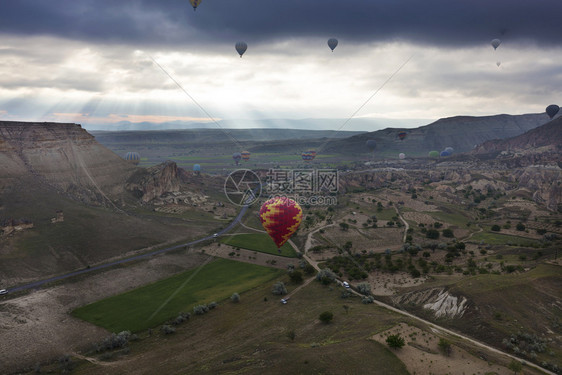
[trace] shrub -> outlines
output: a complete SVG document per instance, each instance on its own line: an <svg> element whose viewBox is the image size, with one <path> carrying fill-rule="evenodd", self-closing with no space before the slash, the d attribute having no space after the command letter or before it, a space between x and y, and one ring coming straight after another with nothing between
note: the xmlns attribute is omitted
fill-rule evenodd
<svg viewBox="0 0 562 375"><path fill-rule="evenodd" d="M426 233L426 237L430 239L438 239L440 234L439 233L436 229L428 229Z"/></svg>
<svg viewBox="0 0 562 375"><path fill-rule="evenodd" d="M496 224L497 225L493 225L491 228L492 231L498 232L502 229L501 228L500 226Z"/></svg>
<svg viewBox="0 0 562 375"><path fill-rule="evenodd" d="M218 305L217 303L213 301L214 302L209 303L207 306L209 310L211 310L217 307Z"/></svg>
<svg viewBox="0 0 562 375"><path fill-rule="evenodd" d="M362 303L365 304L369 304L374 303L374 297L373 297L369 295L370 296L364 296L362 299Z"/></svg>
<svg viewBox="0 0 562 375"><path fill-rule="evenodd" d="M166 335L175 333L175 328L168 325L163 325L161 328L161 332L165 334Z"/></svg>
<svg viewBox="0 0 562 375"><path fill-rule="evenodd" d="M191 314L189 313L181 313L181 311L174 321L172 321L172 325L178 325L190 319Z"/></svg>
<svg viewBox="0 0 562 375"><path fill-rule="evenodd" d="M357 285L357 289L361 294L368 295L371 293L371 288L369 283L361 283Z"/></svg>
<svg viewBox="0 0 562 375"><path fill-rule="evenodd" d="M440 338L438 345L439 349L447 356L449 356L451 353L451 345L446 339Z"/></svg>
<svg viewBox="0 0 562 375"><path fill-rule="evenodd" d="M193 311L195 315L202 315L208 312L209 310L209 308L205 305L196 305L198 306L194 306Z"/></svg>
<svg viewBox="0 0 562 375"><path fill-rule="evenodd" d="M320 281L322 284L327 285L334 281L336 279L336 275L331 270L327 269L322 269L321 271L317 273L316 278L316 280Z"/></svg>
<svg viewBox="0 0 562 375"><path fill-rule="evenodd" d="M272 293L275 295L283 295L287 294L287 290L283 282L278 282L274 284L272 288Z"/></svg>
<svg viewBox="0 0 562 375"><path fill-rule="evenodd" d="M237 293L233 293L231 297L231 301L235 303L238 303L240 300L240 295Z"/></svg>
<svg viewBox="0 0 562 375"><path fill-rule="evenodd" d="M397 334L393 335L391 335L387 337L386 342L389 347L394 348L396 349L401 348L405 345L405 340Z"/></svg>
<svg viewBox="0 0 562 375"><path fill-rule="evenodd" d="M454 234L452 230L450 229L444 229L442 232L444 237L449 238L453 238L454 236Z"/></svg>
<svg viewBox="0 0 562 375"><path fill-rule="evenodd" d="M525 231L526 228L524 224L520 222L516 225L516 230L519 231Z"/></svg>
<svg viewBox="0 0 562 375"><path fill-rule="evenodd" d="M326 324L330 323L333 319L333 313L329 311L323 311L319 316L319 320L325 324Z"/></svg>

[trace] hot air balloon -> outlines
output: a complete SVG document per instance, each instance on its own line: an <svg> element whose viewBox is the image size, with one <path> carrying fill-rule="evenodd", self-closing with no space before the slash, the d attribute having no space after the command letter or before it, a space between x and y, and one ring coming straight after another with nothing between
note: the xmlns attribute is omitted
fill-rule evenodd
<svg viewBox="0 0 562 375"><path fill-rule="evenodd" d="M298 228L302 220L303 212L299 204L293 200L286 197L275 197L265 202L262 206L259 213L260 220L264 228L277 246L280 252L283 245L294 233Z"/></svg>
<svg viewBox="0 0 562 375"><path fill-rule="evenodd" d="M499 39L493 39L491 42L492 47L493 45L494 50L496 50L499 46L501 44L501 40Z"/></svg>
<svg viewBox="0 0 562 375"><path fill-rule="evenodd" d="M312 159L313 159L315 158L317 153L316 152L315 150L309 150L311 151L307 151L312 155Z"/></svg>
<svg viewBox="0 0 562 375"><path fill-rule="evenodd" d="M398 137L400 140L404 140L406 138L407 134L407 132L405 131L401 131L398 133Z"/></svg>
<svg viewBox="0 0 562 375"><path fill-rule="evenodd" d="M195 11L197 7L198 7L202 0L189 0L191 4L193 7L194 11Z"/></svg>
<svg viewBox="0 0 562 375"><path fill-rule="evenodd" d="M243 54L244 54L247 49L247 44L244 42L237 42L235 46L236 51L239 53L240 57L241 58Z"/></svg>
<svg viewBox="0 0 562 375"><path fill-rule="evenodd" d="M501 62L499 61L497 62L496 63L497 67L499 68L501 64Z"/></svg>
<svg viewBox="0 0 562 375"><path fill-rule="evenodd" d="M439 157L440 154L439 151L430 151L428 154L429 157Z"/></svg>
<svg viewBox="0 0 562 375"><path fill-rule="evenodd" d="M327 43L329 47L332 51L336 48L338 44L338 40L335 38L330 38Z"/></svg>
<svg viewBox="0 0 562 375"><path fill-rule="evenodd" d="M399 159L403 160L404 158L405 160L406 156L404 153L400 153L399 155Z"/></svg>
<svg viewBox="0 0 562 375"><path fill-rule="evenodd" d="M235 161L236 165L238 165L240 160L241 160L241 153L234 153L232 156L232 157Z"/></svg>
<svg viewBox="0 0 562 375"><path fill-rule="evenodd" d="M308 151L304 151L303 153L302 151L301 158L305 161L309 161L313 160L313 158L312 154Z"/></svg>
<svg viewBox="0 0 562 375"><path fill-rule="evenodd" d="M443 150L449 152L449 154L453 154L454 150L453 148L449 146L450 147L447 147Z"/></svg>
<svg viewBox="0 0 562 375"><path fill-rule="evenodd" d="M135 165L138 165L140 162L140 154L136 152L127 152L125 156L125 160L129 161Z"/></svg>
<svg viewBox="0 0 562 375"><path fill-rule="evenodd" d="M199 174L201 170L201 168L199 164L194 164L193 169L193 171L197 174Z"/></svg>
<svg viewBox="0 0 562 375"><path fill-rule="evenodd" d="M451 153L445 150L444 151L440 151L442 152L438 155L442 157L447 157L451 155Z"/></svg>
<svg viewBox="0 0 562 375"><path fill-rule="evenodd" d="M553 104L546 107L546 112L550 118L551 119L559 112L559 108L560 109L558 105Z"/></svg>
<svg viewBox="0 0 562 375"><path fill-rule="evenodd" d="M251 160L250 159L250 155L252 154L248 151L243 151L242 150L241 155L242 160L247 161Z"/></svg>

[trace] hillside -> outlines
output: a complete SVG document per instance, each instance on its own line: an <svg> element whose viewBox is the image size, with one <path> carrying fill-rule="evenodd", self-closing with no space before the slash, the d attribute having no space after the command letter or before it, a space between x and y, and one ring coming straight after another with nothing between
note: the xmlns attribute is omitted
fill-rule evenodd
<svg viewBox="0 0 562 375"><path fill-rule="evenodd" d="M413 129L389 128L365 134L356 135L345 140L331 142L326 148L326 152L333 152L337 150L342 153L353 154L359 150L366 153L368 152L365 144L367 140L372 139L376 140L376 155L385 156L403 152L411 156L426 156L430 150L442 150L446 147L453 147L456 152L465 152L471 150L476 146L488 140L509 138L518 135L546 123L549 117L545 114L507 115L500 115L479 117L461 116L441 119L431 124ZM408 132L407 137L401 142L398 137L398 132L403 130Z"/></svg>

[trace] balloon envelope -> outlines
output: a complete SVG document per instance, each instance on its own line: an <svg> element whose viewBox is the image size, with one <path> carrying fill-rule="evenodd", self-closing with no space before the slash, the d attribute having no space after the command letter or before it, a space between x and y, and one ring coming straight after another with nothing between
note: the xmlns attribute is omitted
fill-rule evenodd
<svg viewBox="0 0 562 375"><path fill-rule="evenodd" d="M501 63L502 62L497 61L499 62L496 62L497 67L500 67Z"/></svg>
<svg viewBox="0 0 562 375"><path fill-rule="evenodd" d="M138 165L140 161L140 154L136 152L127 152L125 156L125 160L129 161L136 165Z"/></svg>
<svg viewBox="0 0 562 375"><path fill-rule="evenodd" d="M451 155L454 151L454 149L452 147L447 147L443 150L449 152Z"/></svg>
<svg viewBox="0 0 562 375"><path fill-rule="evenodd" d="M303 213L300 205L293 200L286 197L275 197L265 202L262 206L259 213L261 223L279 249L285 244L298 228L302 220Z"/></svg>
<svg viewBox="0 0 562 375"><path fill-rule="evenodd" d="M334 38L330 38L327 43L328 43L329 48L333 51L337 46L338 44L338 40Z"/></svg>
<svg viewBox="0 0 562 375"><path fill-rule="evenodd" d="M235 46L236 51L239 53L240 57L244 54L247 49L247 44L244 42L237 42Z"/></svg>
<svg viewBox="0 0 562 375"><path fill-rule="evenodd" d="M306 152L302 152L301 157L304 161L308 161L313 160L314 157L312 155L309 151L304 151Z"/></svg>
<svg viewBox="0 0 562 375"><path fill-rule="evenodd" d="M203 0L189 0L194 9L195 11L196 9L201 2Z"/></svg>
<svg viewBox="0 0 562 375"><path fill-rule="evenodd" d="M406 155L404 153L400 153L399 155L399 159L401 159L401 160L405 159Z"/></svg>
<svg viewBox="0 0 562 375"><path fill-rule="evenodd" d="M546 112L551 119L559 112L559 106L554 104L553 104L546 107Z"/></svg>
<svg viewBox="0 0 562 375"><path fill-rule="evenodd" d="M371 139L369 140L367 140L366 143L367 148L371 150L371 151L375 149L376 147L376 141Z"/></svg>
<svg viewBox="0 0 562 375"><path fill-rule="evenodd" d="M407 134L407 132L403 131L402 131L398 133L398 136L400 140L402 140L406 138Z"/></svg>
<svg viewBox="0 0 562 375"><path fill-rule="evenodd" d="M492 45L494 49L497 49L501 43L501 40L499 39L494 39L491 41L491 45Z"/></svg>
<svg viewBox="0 0 562 375"><path fill-rule="evenodd" d="M247 161L251 158L250 157L251 153L248 151L243 151L240 153L241 155L242 160Z"/></svg>
<svg viewBox="0 0 562 375"><path fill-rule="evenodd" d="M428 154L429 157L438 157L440 155L439 151L430 151Z"/></svg>
<svg viewBox="0 0 562 375"><path fill-rule="evenodd" d="M232 156L232 157L235 161L237 165L241 159L241 153L234 153Z"/></svg>
<svg viewBox="0 0 562 375"><path fill-rule="evenodd" d="M451 155L451 153L445 150L441 152L440 155L442 157L446 157Z"/></svg>
<svg viewBox="0 0 562 375"><path fill-rule="evenodd" d="M201 168L199 164L195 164L193 167L193 171L198 172L200 172Z"/></svg>

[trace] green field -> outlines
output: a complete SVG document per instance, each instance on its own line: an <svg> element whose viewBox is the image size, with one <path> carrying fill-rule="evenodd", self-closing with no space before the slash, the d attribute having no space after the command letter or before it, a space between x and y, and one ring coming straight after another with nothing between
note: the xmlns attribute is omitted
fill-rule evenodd
<svg viewBox="0 0 562 375"><path fill-rule="evenodd" d="M532 246L540 243L537 240L523 237L516 236L497 233L484 232L480 232L473 235L470 240L472 242L478 242L483 241L487 244L497 245L510 243L514 245L525 246Z"/></svg>
<svg viewBox="0 0 562 375"><path fill-rule="evenodd" d="M234 293L240 293L255 287L281 275L283 271L255 265L223 259L218 259L200 268L188 271L143 287L81 307L73 311L72 315L105 328L113 332L119 332L125 330L136 332L153 327L177 316L179 312L191 312L193 306L200 304L207 304L213 301L221 301L229 297Z"/></svg>
<svg viewBox="0 0 562 375"><path fill-rule="evenodd" d="M454 225L464 228L466 227L466 224L471 220L466 216L459 212L454 212L448 213L440 211L425 211L425 213L433 217L437 221Z"/></svg>
<svg viewBox="0 0 562 375"><path fill-rule="evenodd" d="M281 247L281 253L279 254L277 247L271 238L266 234L242 234L234 236L226 237L220 242L228 245L270 254L278 255L288 257L296 257L297 255L295 251L290 244L286 243Z"/></svg>

